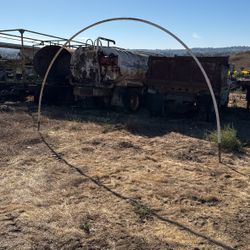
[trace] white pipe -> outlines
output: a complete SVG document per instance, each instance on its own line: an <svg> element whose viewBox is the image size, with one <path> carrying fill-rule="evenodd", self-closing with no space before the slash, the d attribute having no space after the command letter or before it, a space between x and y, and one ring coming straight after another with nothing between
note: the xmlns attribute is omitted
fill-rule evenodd
<svg viewBox="0 0 250 250"><path fill-rule="evenodd" d="M118 18L112 18L99 21L87 26L76 33L63 44L63 45L54 56L47 70L43 80L42 82L39 99L38 110L38 116L37 120L38 124L38 130L40 130L41 110L41 106L43 93L45 84L47 80L48 75L56 59L61 52L66 46L69 42L81 33L95 26L105 23L115 21L135 21L148 24L149 25L157 28L161 30L171 36L176 40L185 48L195 61L200 69L205 79L211 95L214 107L216 117L217 131L218 150L219 156L219 162L221 162L221 154L220 150L221 140L221 132L220 119L218 107L213 89L209 79L203 67L198 59L194 54L190 48L179 38L174 34L168 30L159 25L144 19L128 17L120 17Z"/></svg>

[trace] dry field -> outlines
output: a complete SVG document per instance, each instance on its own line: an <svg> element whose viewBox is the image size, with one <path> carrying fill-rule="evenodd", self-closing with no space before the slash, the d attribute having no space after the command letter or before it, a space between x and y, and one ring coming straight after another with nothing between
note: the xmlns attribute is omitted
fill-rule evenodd
<svg viewBox="0 0 250 250"><path fill-rule="evenodd" d="M229 61L230 63L235 65L235 69L238 70L242 67L249 69L250 69L250 61L249 59L250 55L250 51L246 51L248 52L243 52L231 55L229 59Z"/></svg>
<svg viewBox="0 0 250 250"><path fill-rule="evenodd" d="M36 108L29 104L12 105L14 110L1 110L0 115L0 137L1 141L0 160L0 249L150 249L179 249L204 250L213 249L250 249L250 126L250 114L243 109L232 109L223 116L223 123L233 123L244 145L244 150L241 154L223 153L223 164L218 164L216 148L205 139L207 131L214 129L214 125L193 119L173 118L152 118L145 113L133 115L97 110L81 111L63 107L46 107L44 110L40 137L35 128Z"/></svg>

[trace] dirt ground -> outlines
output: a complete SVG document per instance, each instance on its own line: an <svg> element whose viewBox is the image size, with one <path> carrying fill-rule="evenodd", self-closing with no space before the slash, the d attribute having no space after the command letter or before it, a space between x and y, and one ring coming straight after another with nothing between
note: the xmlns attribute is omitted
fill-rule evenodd
<svg viewBox="0 0 250 250"><path fill-rule="evenodd" d="M40 136L35 128L36 107L29 104L11 104L9 109L0 111L0 137L1 141L0 160L0 249L170 249L188 249L197 250L220 249L250 249L250 112L232 102L232 107L223 113L222 118L224 124L232 124L237 130L240 138L244 145L244 152L238 154L222 153L222 164L218 164L216 147L206 140L206 133L214 128L214 124L202 122L194 118L184 119L179 117L153 118L143 111L138 116L101 110L83 110L61 107L44 107Z"/></svg>

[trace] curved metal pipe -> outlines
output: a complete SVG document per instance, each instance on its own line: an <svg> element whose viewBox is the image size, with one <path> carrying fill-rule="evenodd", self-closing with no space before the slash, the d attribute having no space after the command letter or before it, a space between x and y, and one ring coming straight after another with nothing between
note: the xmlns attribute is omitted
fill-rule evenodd
<svg viewBox="0 0 250 250"><path fill-rule="evenodd" d="M89 38L89 39L86 40L86 45L90 45L88 43L88 41L91 41L92 45L91 43L90 47L91 45L94 46L94 44L93 40Z"/></svg>
<svg viewBox="0 0 250 250"><path fill-rule="evenodd" d="M55 55L50 64L47 70L42 83L41 88L39 99L38 112L38 116L37 120L38 126L38 130L40 130L40 121L41 105L43 92L46 81L49 73L56 59L61 52L70 41L83 32L95 26L105 23L115 21L134 21L144 23L159 29L167 34L171 36L177 41L185 48L195 61L200 69L205 79L211 95L215 111L217 128L218 153L219 158L219 162L221 162L221 132L220 119L218 107L213 89L209 79L203 67L198 59L192 51L183 41L170 31L159 25L144 19L128 17L120 17L116 18L111 18L102 20L94 23L88 26L87 26L76 33L64 43L64 45L58 51Z"/></svg>

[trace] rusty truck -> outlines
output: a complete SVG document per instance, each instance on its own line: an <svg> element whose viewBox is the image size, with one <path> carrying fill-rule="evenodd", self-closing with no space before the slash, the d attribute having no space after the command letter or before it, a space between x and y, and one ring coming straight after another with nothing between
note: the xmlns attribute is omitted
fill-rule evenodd
<svg viewBox="0 0 250 250"><path fill-rule="evenodd" d="M213 106L208 87L202 74L192 57L186 56L176 56L172 57L154 56L112 46L109 45L116 41L100 37L95 42L72 48L64 48L56 60L48 76L47 83L44 94L44 101L48 102L57 103L77 102L84 103L98 103L99 106L114 107L128 111L135 112L144 107L149 110L152 115L165 115L171 112L180 112L187 113L196 110L208 116L213 113ZM219 108L227 105L230 88L229 82L227 78L228 66L228 57L198 57L206 71L213 87ZM51 60L61 47L58 45L47 45L38 50L34 56L33 64L35 72L39 76L36 80L36 84L31 84L28 93L34 94L36 102L38 101L40 86L37 79L44 77L46 71ZM107 42L106 47L101 44Z"/></svg>
<svg viewBox="0 0 250 250"><path fill-rule="evenodd" d="M180 111L188 112L191 110L197 110L208 116L213 113L213 109L212 100L207 86L204 77L192 57L186 56L162 57L164 56L151 56L116 47L109 46L114 41L106 38L97 38L97 45L80 46L75 50L64 49L57 59L52 69L48 78L48 82L54 84L57 99L60 93L59 89L64 89L64 93L65 99L67 94L78 101L88 101L91 99L102 103L102 105L119 107L128 111L136 112L141 107L145 107L154 115L159 115L166 114L171 111ZM198 57L206 71L210 80L217 99L218 107L223 107L227 105L230 88L229 82L227 78L228 66L228 57ZM58 46L46 46L36 53L34 60L34 65L37 73L43 76L51 59L60 47ZM100 39L108 42L108 46L104 46L99 43ZM48 89L51 94L51 88Z"/></svg>

